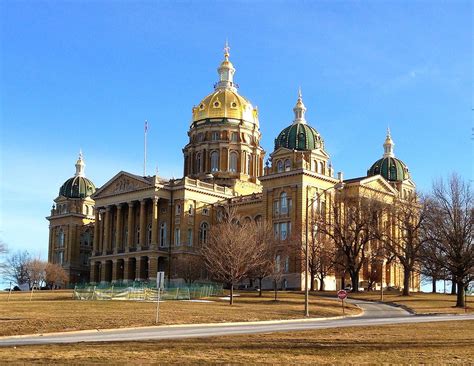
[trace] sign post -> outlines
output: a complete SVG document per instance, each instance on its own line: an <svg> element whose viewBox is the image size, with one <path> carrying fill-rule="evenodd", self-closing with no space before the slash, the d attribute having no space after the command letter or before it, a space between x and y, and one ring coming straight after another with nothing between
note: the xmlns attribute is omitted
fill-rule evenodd
<svg viewBox="0 0 474 366"><path fill-rule="evenodd" d="M156 324L160 323L159 322L159 307L161 290L164 288L164 280L165 282L164 276L164 272L157 272L157 290L158 292L157 297L157 301L156 320Z"/></svg>
<svg viewBox="0 0 474 366"><path fill-rule="evenodd" d="M344 299L346 299L348 294L348 292L342 289L337 292L337 297L341 300L342 306L343 314L345 314L344 303Z"/></svg>

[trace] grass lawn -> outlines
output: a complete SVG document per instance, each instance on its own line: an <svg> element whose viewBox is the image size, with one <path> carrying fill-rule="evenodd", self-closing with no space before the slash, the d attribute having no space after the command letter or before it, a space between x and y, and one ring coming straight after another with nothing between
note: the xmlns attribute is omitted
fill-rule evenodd
<svg viewBox="0 0 474 366"><path fill-rule="evenodd" d="M79 330L86 329L131 327L155 325L156 303L131 301L81 301L72 299L72 291L38 291L33 294L33 301L29 301L30 297L29 293L14 292L7 303L7 293L0 294L0 336ZM214 301L207 303L176 301L169 301L160 303L160 320L162 324L209 323L218 322L268 320L302 318L304 309L304 295L300 293L283 292L279 293L279 301L273 302L273 292L265 292L263 297L259 298L257 293L242 293L236 298L233 306L228 305L228 301L215 298L208 298ZM339 302L323 297L311 296L310 301L311 317L325 317L342 315L342 310ZM360 312L355 306L349 305L346 309L346 314L356 314Z"/></svg>
<svg viewBox="0 0 474 366"><path fill-rule="evenodd" d="M384 302L394 303L405 306L411 309L416 313L420 314L439 313L465 313L465 308L455 308L456 300L456 295L435 293L437 294L427 293L413 293L409 296L401 296L401 292L396 291L384 292ZM350 293L349 298L380 301L380 292L363 292L355 294ZM467 300L468 304L468 313L474 312L474 297L468 296Z"/></svg>
<svg viewBox="0 0 474 366"><path fill-rule="evenodd" d="M474 321L427 323L370 327L359 327L296 332L246 335L179 340L138 342L64 345L30 346L0 348L0 363L14 362L19 363L74 363L79 364L102 363L112 364L123 363L131 364L154 363L238 363L318 364L403 363L451 363L474 364L474 356L472 342L474 335Z"/></svg>

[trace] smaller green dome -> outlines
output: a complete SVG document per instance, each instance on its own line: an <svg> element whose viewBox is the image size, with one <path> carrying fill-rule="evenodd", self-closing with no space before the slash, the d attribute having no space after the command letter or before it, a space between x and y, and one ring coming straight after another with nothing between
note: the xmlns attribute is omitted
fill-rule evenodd
<svg viewBox="0 0 474 366"><path fill-rule="evenodd" d="M380 174L389 181L402 181L410 178L408 167L400 160L394 157L383 157L375 162L370 168L367 172L367 176L372 176Z"/></svg>
<svg viewBox="0 0 474 366"><path fill-rule="evenodd" d="M74 176L65 181L61 187L59 191L59 195L69 198L83 198L91 196L96 190L96 188L92 181L82 176Z"/></svg>
<svg viewBox="0 0 474 366"><path fill-rule="evenodd" d="M275 150L281 147L284 147L293 150L312 150L323 147L323 141L320 135L314 128L310 126L305 123L295 123L282 130L278 136L275 140Z"/></svg>

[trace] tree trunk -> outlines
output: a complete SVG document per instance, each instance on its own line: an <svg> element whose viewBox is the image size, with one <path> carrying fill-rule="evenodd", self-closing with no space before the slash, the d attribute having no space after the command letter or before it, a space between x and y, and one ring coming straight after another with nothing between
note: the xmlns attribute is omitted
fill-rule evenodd
<svg viewBox="0 0 474 366"><path fill-rule="evenodd" d="M350 274L352 286L352 292L358 292L359 290L359 273L357 272L351 272Z"/></svg>
<svg viewBox="0 0 474 366"><path fill-rule="evenodd" d="M320 281L320 289L318 290L322 291L325 291L325 287L324 278L321 278Z"/></svg>
<svg viewBox="0 0 474 366"><path fill-rule="evenodd" d="M460 282L458 282L457 285L457 294L456 307L463 307L465 306L464 291L464 285Z"/></svg>
<svg viewBox="0 0 474 366"><path fill-rule="evenodd" d="M453 279L451 281L452 286L451 287L451 294L457 294L457 293L456 283L453 276Z"/></svg>
<svg viewBox="0 0 474 366"><path fill-rule="evenodd" d="M262 297L262 278L259 278L259 297Z"/></svg>
<svg viewBox="0 0 474 366"><path fill-rule="evenodd" d="M406 266L405 265L404 270L403 289L402 296L409 296L410 294L409 286L410 284L410 277L411 271L410 267Z"/></svg>
<svg viewBox="0 0 474 366"><path fill-rule="evenodd" d="M314 291L315 274L312 270L310 273L310 282L311 280L310 289L312 291Z"/></svg>
<svg viewBox="0 0 474 366"><path fill-rule="evenodd" d="M233 305L233 294L234 286L232 283L230 286L230 305Z"/></svg>
<svg viewBox="0 0 474 366"><path fill-rule="evenodd" d="M436 293L437 291L436 285L437 279L434 277L432 277L432 293Z"/></svg>

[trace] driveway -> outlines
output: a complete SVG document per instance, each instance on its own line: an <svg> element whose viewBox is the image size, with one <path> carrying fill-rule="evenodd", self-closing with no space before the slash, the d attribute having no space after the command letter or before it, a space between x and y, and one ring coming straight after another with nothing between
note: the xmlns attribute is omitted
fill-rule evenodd
<svg viewBox="0 0 474 366"><path fill-rule="evenodd" d="M412 315L401 308L379 303L356 300L347 300L361 307L365 311L362 316L331 318L316 318L274 321L230 323L183 325L145 327L139 328L130 328L103 330L91 330L72 332L6 337L0 337L0 346L11 346L88 342L111 342L186 338L205 337L244 334L296 331L346 327L397 324L406 324L428 322L474 320L474 315L450 315L420 316Z"/></svg>

